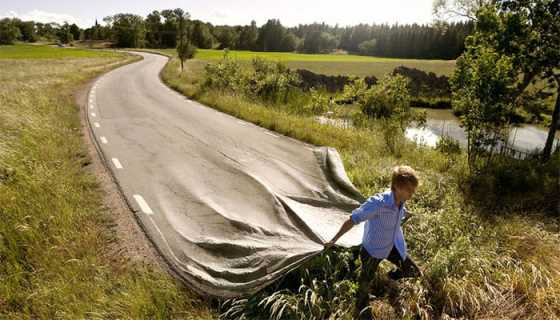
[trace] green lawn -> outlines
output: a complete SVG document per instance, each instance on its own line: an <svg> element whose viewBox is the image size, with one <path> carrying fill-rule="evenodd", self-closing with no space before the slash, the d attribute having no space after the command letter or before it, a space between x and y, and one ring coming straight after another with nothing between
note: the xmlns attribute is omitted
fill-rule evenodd
<svg viewBox="0 0 560 320"><path fill-rule="evenodd" d="M81 58L104 57L112 57L116 55L114 52L99 52L74 48L71 47L61 48L55 46L45 45L14 44L16 45L4 45L0 46L0 59L49 59L72 58Z"/></svg>
<svg viewBox="0 0 560 320"><path fill-rule="evenodd" d="M455 60L432 60L385 58L353 55L335 54L308 54L277 52L258 52L229 50L230 57L240 60L249 61L256 57L260 57L265 59L284 62L291 68L296 69L306 69L317 73L331 75L343 75L366 76L374 75L379 78L401 65L422 70L428 72L433 72L439 75L445 75L450 76L455 68ZM221 59L224 55L224 50L198 49L195 58L208 61L215 61ZM176 55L176 50L174 49L157 50L170 55Z"/></svg>

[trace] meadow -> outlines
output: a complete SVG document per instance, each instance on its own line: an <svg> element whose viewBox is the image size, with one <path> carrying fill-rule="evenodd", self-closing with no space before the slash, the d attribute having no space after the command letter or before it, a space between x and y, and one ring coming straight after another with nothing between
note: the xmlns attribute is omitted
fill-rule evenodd
<svg viewBox="0 0 560 320"><path fill-rule="evenodd" d="M80 112L74 97L75 92L93 78L118 66L138 60L137 56L119 53L36 46L0 46L0 154L0 284L0 319L148 319L182 318L187 319L213 319L212 312L195 295L160 268L129 259L115 231L112 213L104 204L104 194L91 168L91 162L82 131Z"/></svg>
<svg viewBox="0 0 560 320"><path fill-rule="evenodd" d="M559 155L545 167L534 160L525 162L503 159L508 168L497 177L482 177L491 183L472 186L465 154L459 150L450 153L419 146L404 139L397 140L398 152L388 150L382 131L382 124L373 120L364 121L364 125L347 128L319 124L312 115L299 114L294 104L270 102L238 92L214 89L206 85L205 61L197 59L187 61L185 72L180 71L178 59L172 58L161 74L165 83L175 90L214 108L288 136L314 144L335 147L340 153L351 181L365 195L372 195L388 187L391 168L398 164L412 165L419 173L422 180L417 193L407 205L412 216L403 228L411 254L424 270L424 277L392 283L385 274L392 266L384 261L376 278L372 309L377 319L437 319L444 318L557 319L560 315L560 225L547 203L554 203L555 171L560 162ZM234 319L257 319L266 315L275 319L350 319L359 263L353 250L328 251L261 292L247 299L224 301L223 317ZM509 193L511 185L529 190L526 194ZM487 202L477 201L477 191Z"/></svg>
<svg viewBox="0 0 560 320"><path fill-rule="evenodd" d="M115 53L110 51L98 52L70 47L66 48L60 48L52 45L42 44L35 45L23 44L17 44L13 45L0 45L0 59L10 59L14 60L29 59L54 59L77 58L86 58L115 57Z"/></svg>
<svg viewBox="0 0 560 320"><path fill-rule="evenodd" d="M228 54L231 58L243 61L250 61L257 57L272 61L277 61L285 63L289 67L295 69L306 69L316 73L330 75L345 75L365 77L373 75L379 78L392 71L397 67L403 65L411 68L415 68L428 72L433 72L438 75L451 75L455 66L455 60L430 60L385 58L340 54L309 54L278 52L261 52L229 50ZM204 49L198 49L195 58L204 61L217 61L223 58L224 54L224 50ZM169 55L175 55L176 49L164 49L159 51Z"/></svg>

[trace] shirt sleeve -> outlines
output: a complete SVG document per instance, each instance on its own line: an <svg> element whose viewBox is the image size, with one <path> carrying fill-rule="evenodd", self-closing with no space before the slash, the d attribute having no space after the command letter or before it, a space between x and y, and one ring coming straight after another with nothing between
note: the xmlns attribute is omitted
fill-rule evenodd
<svg viewBox="0 0 560 320"><path fill-rule="evenodd" d="M351 218L355 225L367 220L373 219L378 213L378 209L382 206L383 202L383 195L376 195L369 198L358 208L352 211Z"/></svg>
<svg viewBox="0 0 560 320"><path fill-rule="evenodd" d="M408 212L406 207L403 203L403 215L401 219L401 221L404 221L406 218L408 214Z"/></svg>

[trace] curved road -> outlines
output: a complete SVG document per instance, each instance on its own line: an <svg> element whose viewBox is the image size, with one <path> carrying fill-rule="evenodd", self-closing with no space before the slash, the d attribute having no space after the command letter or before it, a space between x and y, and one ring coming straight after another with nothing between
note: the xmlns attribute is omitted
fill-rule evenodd
<svg viewBox="0 0 560 320"><path fill-rule="evenodd" d="M363 199L347 178L336 150L329 148L312 146L253 125L190 100L166 87L158 77L167 60L164 56L142 53L143 60L117 69L99 78L91 88L88 99L88 120L97 145L127 201L147 234L168 263L191 287L204 294L223 297L239 296L253 293L322 251L322 243L330 239L347 216ZM355 228L339 241L347 247L361 243L361 228Z"/></svg>

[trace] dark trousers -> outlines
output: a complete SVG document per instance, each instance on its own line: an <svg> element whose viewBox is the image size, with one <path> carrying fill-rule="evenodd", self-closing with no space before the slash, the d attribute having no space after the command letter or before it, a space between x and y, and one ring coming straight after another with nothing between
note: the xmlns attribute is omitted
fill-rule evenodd
<svg viewBox="0 0 560 320"><path fill-rule="evenodd" d="M367 307L369 303L369 293L371 289L371 284L377 270L379 264L383 259L374 258L368 253L366 249L362 246L360 250L361 272L358 280L359 284L356 304L355 319L371 319L371 311L362 309ZM397 249L393 246L392 250L387 258L392 263L397 266L397 270L389 273L390 277L395 280L407 277L416 277L421 274L420 270L414 261L408 255L403 261Z"/></svg>

